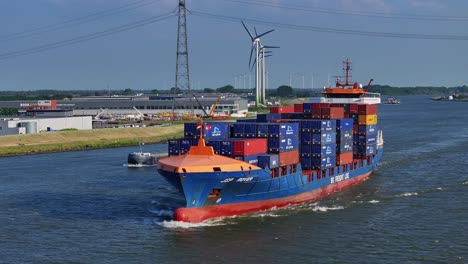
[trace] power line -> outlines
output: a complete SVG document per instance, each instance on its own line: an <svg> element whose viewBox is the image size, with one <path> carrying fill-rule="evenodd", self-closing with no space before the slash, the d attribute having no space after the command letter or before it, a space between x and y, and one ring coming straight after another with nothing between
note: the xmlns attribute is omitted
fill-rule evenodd
<svg viewBox="0 0 468 264"><path fill-rule="evenodd" d="M71 45L78 43L87 41L118 33L126 31L140 27L154 23L167 19L176 15L175 10L170 12L166 13L123 25L105 30L65 40L47 44L41 45L34 47L16 51L4 53L0 54L0 60L3 60L26 55L36 53Z"/></svg>
<svg viewBox="0 0 468 264"><path fill-rule="evenodd" d="M468 21L468 17L458 16L442 16L438 15L416 14L399 14L395 13L373 12L350 12L338 9L325 8L315 7L296 5L282 5L277 3L273 3L266 1L253 0L249 1L239 0L225 0L223 1L238 3L243 4L277 8L291 10L300 11L338 15L358 16L391 19L415 20L436 21Z"/></svg>
<svg viewBox="0 0 468 264"><path fill-rule="evenodd" d="M339 34L356 35L362 36L381 37L390 38L413 39L440 40L453 40L464 41L468 40L468 36L464 35L443 35L421 34L390 33L388 32L364 31L356 30L348 30L344 29L330 28L311 26L300 25L283 23L267 21L229 16L227 16L203 12L191 11L192 15L199 16L219 20L234 21L236 22L245 21L256 24L299 30L319 32Z"/></svg>
<svg viewBox="0 0 468 264"><path fill-rule="evenodd" d="M114 8L75 18L67 20L57 23L49 25L39 27L19 32L6 35L0 36L0 41L8 41L27 37L58 30L72 26L80 25L101 19L110 16L122 13L139 8L153 4L161 0L153 0L148 2L148 0L139 0L134 2L130 3Z"/></svg>

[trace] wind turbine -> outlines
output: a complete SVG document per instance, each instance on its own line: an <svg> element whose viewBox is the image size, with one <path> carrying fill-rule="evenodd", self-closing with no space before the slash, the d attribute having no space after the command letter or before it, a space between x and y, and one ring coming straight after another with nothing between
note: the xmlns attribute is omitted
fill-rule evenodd
<svg viewBox="0 0 468 264"><path fill-rule="evenodd" d="M262 46L259 38L275 30L273 29L260 34L257 33L256 28L254 28L255 38L251 33L246 26L243 21L241 21L245 29L251 38L252 44L249 61L249 67L255 65L256 71L256 77L255 75L256 83L256 108L261 104L265 105L265 66L264 62L265 56L265 48L278 48L280 47L268 46ZM255 49L255 59L253 64L251 64L252 60L252 56Z"/></svg>

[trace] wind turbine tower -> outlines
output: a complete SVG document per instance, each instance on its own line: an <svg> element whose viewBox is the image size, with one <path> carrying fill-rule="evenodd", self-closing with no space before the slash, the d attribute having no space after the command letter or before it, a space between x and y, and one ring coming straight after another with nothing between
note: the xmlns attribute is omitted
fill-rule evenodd
<svg viewBox="0 0 468 264"><path fill-rule="evenodd" d="M189 66L188 59L187 31L186 26L186 11L185 0L179 0L178 11L178 25L177 48L176 71L175 89L176 91L179 89L185 93L189 94L191 108L191 112L193 115L194 110L192 102L192 94L190 84ZM174 103L175 105L175 98Z"/></svg>

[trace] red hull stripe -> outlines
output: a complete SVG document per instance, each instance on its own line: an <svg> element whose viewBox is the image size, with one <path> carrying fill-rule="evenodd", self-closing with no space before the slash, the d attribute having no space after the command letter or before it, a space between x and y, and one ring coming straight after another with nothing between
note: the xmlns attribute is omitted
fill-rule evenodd
<svg viewBox="0 0 468 264"><path fill-rule="evenodd" d="M185 208L179 208L174 213L174 220L187 222L198 223L213 218L231 216L243 214L251 212L266 210L276 207L280 208L285 206L309 202L316 200L357 184L367 179L371 173L371 172L337 183L322 188L288 197L267 200L219 205L203 207Z"/></svg>

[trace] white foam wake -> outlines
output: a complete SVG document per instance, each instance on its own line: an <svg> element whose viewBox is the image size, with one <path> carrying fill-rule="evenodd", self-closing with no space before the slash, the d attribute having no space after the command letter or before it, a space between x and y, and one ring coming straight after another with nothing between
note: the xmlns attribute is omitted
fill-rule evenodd
<svg viewBox="0 0 468 264"><path fill-rule="evenodd" d="M409 192L405 193L398 195L400 197L405 197L416 196L419 194L416 192Z"/></svg>
<svg viewBox="0 0 468 264"><path fill-rule="evenodd" d="M222 220L212 220L206 221L199 223L191 223L179 221L175 221L171 220L172 221L167 221L157 222L157 224L165 228L176 229L189 229L205 227L216 226L226 225L226 223L223 223Z"/></svg>

